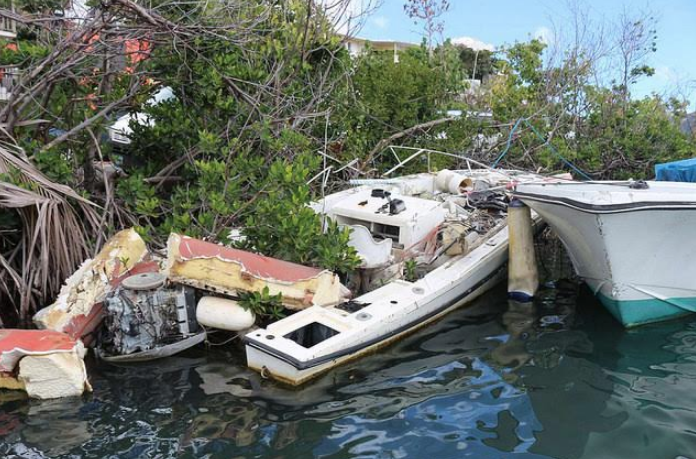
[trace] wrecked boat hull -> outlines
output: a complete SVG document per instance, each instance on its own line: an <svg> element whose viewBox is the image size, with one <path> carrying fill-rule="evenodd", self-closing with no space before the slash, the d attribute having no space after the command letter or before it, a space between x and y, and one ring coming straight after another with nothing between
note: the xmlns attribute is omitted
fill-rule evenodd
<svg viewBox="0 0 696 459"><path fill-rule="evenodd" d="M334 308L308 309L269 326L264 330L256 330L245 337L247 362L249 367L277 380L292 385L300 385L337 366L386 346L442 317L448 313L469 303L498 283L504 276L504 266L508 256L508 233L506 227L502 227L497 233L476 249L440 267L416 282L396 281L356 299L371 305L353 313L344 313ZM340 330L343 339L333 339L332 346L315 346L308 349L300 349L298 344L285 337L306 322L317 320ZM292 354L281 351L285 348L291 350Z"/></svg>
<svg viewBox="0 0 696 459"><path fill-rule="evenodd" d="M98 357L109 363L129 363L146 362L169 357L191 348L205 341L207 336L205 332L200 333L170 344L161 346L151 349L130 354L118 355L111 356L98 353Z"/></svg>
<svg viewBox="0 0 696 459"><path fill-rule="evenodd" d="M506 272L501 268L478 288L457 300L452 304L443 308L439 308L439 312L414 324L409 324L405 327L377 340L371 344L363 344L353 353L332 359L327 362L311 368L301 370L296 367L294 362L290 362L281 356L269 359L269 354L265 351L252 345L246 347L246 354L249 367L263 375L293 386L299 386L311 380L336 367L374 352L383 347L388 346L425 327L440 319L451 312L472 302L477 298L504 280ZM268 369L273 367L273 371Z"/></svg>
<svg viewBox="0 0 696 459"><path fill-rule="evenodd" d="M691 184L665 184L661 182L648 182L646 189L631 189L628 185L592 183L588 184L528 184L518 186L516 195L539 214L556 232L564 244L577 274L585 281L609 312L626 327L631 327L676 318L696 311L696 291L694 287L696 246L693 241L693 230L696 226L696 186Z"/></svg>
<svg viewBox="0 0 696 459"><path fill-rule="evenodd" d="M148 254L145 243L133 228L118 232L109 240L95 258L86 260L78 270L65 282L55 303L39 311L33 319L37 327L66 333L75 338L81 338L86 344L90 343L93 334L104 318L104 308L102 302L114 282L118 283L120 277L134 269Z"/></svg>
<svg viewBox="0 0 696 459"><path fill-rule="evenodd" d="M48 330L32 330L0 329L0 389L24 390L31 398L46 399L79 396L86 390L91 391L84 363L85 348L80 340L75 339L64 333Z"/></svg>
<svg viewBox="0 0 696 459"><path fill-rule="evenodd" d="M390 179L368 180L358 186L331 194L313 206L315 211L352 230L351 244L363 261L358 280L352 284L367 292L349 301L323 307L314 306L247 334L245 340L248 366L271 378L293 385L300 385L330 369L383 347L469 303L501 280L508 257L507 190L518 181L542 180L538 175L515 171L503 171L484 168L416 174Z"/></svg>
<svg viewBox="0 0 696 459"><path fill-rule="evenodd" d="M290 309L302 309L313 304L327 304L336 303L341 300L343 293L342 286L337 275L326 270L321 270L203 241L172 233L168 242L168 254L165 271L170 281L196 288L226 295L236 296L240 291L253 292L260 292L267 287L271 295L282 294L285 306Z"/></svg>

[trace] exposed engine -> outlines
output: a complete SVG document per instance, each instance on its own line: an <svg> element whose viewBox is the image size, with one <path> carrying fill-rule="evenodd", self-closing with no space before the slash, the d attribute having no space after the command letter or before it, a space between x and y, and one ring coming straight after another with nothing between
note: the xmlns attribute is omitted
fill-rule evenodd
<svg viewBox="0 0 696 459"><path fill-rule="evenodd" d="M166 277L157 273L146 273L132 276L124 280L122 285L109 294L106 299L106 315L99 345L106 354L115 355L125 355L148 350L176 342L195 334L198 330L195 311L195 293L192 288L181 286L164 287Z"/></svg>

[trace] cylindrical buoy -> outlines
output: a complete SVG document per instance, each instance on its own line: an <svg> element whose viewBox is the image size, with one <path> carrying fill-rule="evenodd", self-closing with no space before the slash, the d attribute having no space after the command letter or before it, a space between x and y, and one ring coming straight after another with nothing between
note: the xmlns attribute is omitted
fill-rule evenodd
<svg viewBox="0 0 696 459"><path fill-rule="evenodd" d="M255 319L254 313L240 306L236 301L217 297L207 296L203 296L198 303L196 311L196 318L199 323L205 326L230 331L242 331L247 329L254 325Z"/></svg>
<svg viewBox="0 0 696 459"><path fill-rule="evenodd" d="M509 252L508 283L508 296L512 299L523 302L532 300L537 290L539 282L534 245L534 231L530 208L518 199L513 199L508 208Z"/></svg>

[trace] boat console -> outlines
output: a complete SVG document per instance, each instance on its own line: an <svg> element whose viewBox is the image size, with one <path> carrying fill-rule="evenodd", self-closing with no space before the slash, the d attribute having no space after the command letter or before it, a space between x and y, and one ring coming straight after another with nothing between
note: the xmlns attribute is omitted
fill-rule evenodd
<svg viewBox="0 0 696 459"><path fill-rule="evenodd" d="M447 214L447 210L441 202L403 195L381 189L359 189L346 196L330 208L326 209L326 215L335 220L339 225L360 226L367 228L375 241L390 239L396 248L408 248L421 241L434 230L443 223Z"/></svg>

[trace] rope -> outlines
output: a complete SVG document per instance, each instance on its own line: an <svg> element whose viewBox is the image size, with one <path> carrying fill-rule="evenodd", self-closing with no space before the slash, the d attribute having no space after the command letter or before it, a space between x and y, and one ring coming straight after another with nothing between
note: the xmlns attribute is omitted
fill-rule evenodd
<svg viewBox="0 0 696 459"><path fill-rule="evenodd" d="M518 118L510 132L504 149L492 165L492 168L496 168L499 163L508 153L512 145L513 137L515 132L523 122L528 127L529 127L538 138L543 141L544 145L550 149L563 163L585 179L591 181L592 177L577 167L567 159L550 143L548 139L544 138L538 130L531 124L527 118Z"/></svg>
<svg viewBox="0 0 696 459"><path fill-rule="evenodd" d="M507 154L510 150L514 134L523 120L526 120L523 118L519 118L515 123L509 134L508 139L506 145L504 149L496 160L492 163L491 167L496 168L498 164Z"/></svg>

